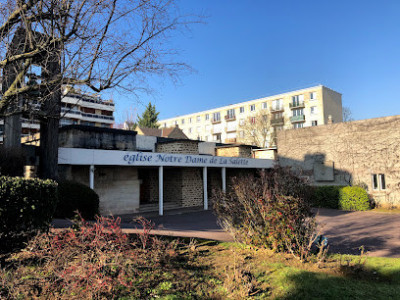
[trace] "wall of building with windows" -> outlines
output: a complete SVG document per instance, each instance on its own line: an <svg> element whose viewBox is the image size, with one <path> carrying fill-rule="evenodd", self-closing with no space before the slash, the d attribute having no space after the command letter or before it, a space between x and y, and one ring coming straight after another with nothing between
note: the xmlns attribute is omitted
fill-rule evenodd
<svg viewBox="0 0 400 300"><path fill-rule="evenodd" d="M335 185L362 184L368 186L368 191L378 203L385 205L400 205L400 115L387 117L313 127L296 130L286 130L277 134L279 165L289 166L298 171L316 185Z"/></svg>
<svg viewBox="0 0 400 300"><path fill-rule="evenodd" d="M236 104L159 121L161 127L167 127L178 125L189 138L207 141L216 141L230 143L240 142L240 140L245 134L241 128L245 122L255 121L251 118L262 117L265 121L266 125L271 133L284 129L300 128L328 124L330 115L333 122L342 122L342 107L341 94L321 85L317 86L262 98Z"/></svg>

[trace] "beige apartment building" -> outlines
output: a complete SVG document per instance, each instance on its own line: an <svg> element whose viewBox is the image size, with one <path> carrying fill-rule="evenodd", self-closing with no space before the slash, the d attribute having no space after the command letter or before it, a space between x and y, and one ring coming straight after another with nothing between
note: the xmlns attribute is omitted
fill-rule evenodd
<svg viewBox="0 0 400 300"><path fill-rule="evenodd" d="M159 121L161 127L169 127L178 125L190 139L195 139L227 143L241 143L245 142L249 143L245 135L256 135L255 131L244 130L253 124L255 129L261 123L264 128L268 133L263 144L258 146L269 147L273 142L272 136L278 131L285 129L289 129L323 125L331 122L334 123L342 122L342 103L341 94L322 85L312 87L257 99L204 111L166 119Z"/></svg>

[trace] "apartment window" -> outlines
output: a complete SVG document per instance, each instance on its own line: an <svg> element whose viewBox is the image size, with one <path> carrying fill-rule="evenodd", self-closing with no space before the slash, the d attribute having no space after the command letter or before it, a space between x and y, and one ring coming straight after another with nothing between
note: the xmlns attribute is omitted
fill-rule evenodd
<svg viewBox="0 0 400 300"><path fill-rule="evenodd" d="M205 118L206 121L209 120L209 114L207 114L206 113Z"/></svg>
<svg viewBox="0 0 400 300"><path fill-rule="evenodd" d="M262 109L267 109L267 102L263 102L262 105Z"/></svg>
<svg viewBox="0 0 400 300"><path fill-rule="evenodd" d="M313 114L317 114L318 110L317 112L317 106L314 106L310 107L310 113Z"/></svg>
<svg viewBox="0 0 400 300"><path fill-rule="evenodd" d="M310 100L315 100L316 98L316 92L310 92Z"/></svg>
<svg viewBox="0 0 400 300"><path fill-rule="evenodd" d="M276 119L278 119L283 118L283 114L284 113L281 112L273 114L273 118Z"/></svg>
<svg viewBox="0 0 400 300"><path fill-rule="evenodd" d="M267 115L262 115L263 122L267 122L268 118Z"/></svg>
<svg viewBox="0 0 400 300"><path fill-rule="evenodd" d="M279 125L281 126L275 126L274 129L275 131L279 131L283 130L283 126Z"/></svg>
<svg viewBox="0 0 400 300"><path fill-rule="evenodd" d="M272 107L274 110L278 110L282 109L283 101L283 99L276 99L278 100L273 100L272 103Z"/></svg>
<svg viewBox="0 0 400 300"><path fill-rule="evenodd" d="M199 125L197 128L197 132L200 132L201 131L201 127Z"/></svg>
<svg viewBox="0 0 400 300"><path fill-rule="evenodd" d="M181 121L182 126L185 122L185 120L183 118Z"/></svg>
<svg viewBox="0 0 400 300"><path fill-rule="evenodd" d="M201 117L199 116L197 116L197 122L200 122L201 121Z"/></svg>
<svg viewBox="0 0 400 300"><path fill-rule="evenodd" d="M250 106L250 111L255 111L255 104L251 105Z"/></svg>
<svg viewBox="0 0 400 300"><path fill-rule="evenodd" d="M227 111L227 118L230 119L234 119L235 117L235 109L230 109L228 110Z"/></svg>
<svg viewBox="0 0 400 300"><path fill-rule="evenodd" d="M302 108L300 109L294 109L293 112L293 116L299 116L304 115L304 109Z"/></svg>
<svg viewBox="0 0 400 300"><path fill-rule="evenodd" d="M297 106L303 103L304 101L304 95L295 95L297 96L292 96L292 102L293 106Z"/></svg>
<svg viewBox="0 0 400 300"><path fill-rule="evenodd" d="M239 125L242 126L244 125L245 121L244 119L240 119L239 121Z"/></svg>
<svg viewBox="0 0 400 300"><path fill-rule="evenodd" d="M294 129L303 128L303 123L297 123L293 124L293 127Z"/></svg>
<svg viewBox="0 0 400 300"><path fill-rule="evenodd" d="M192 128L189 128L189 133L192 133Z"/></svg>
<svg viewBox="0 0 400 300"><path fill-rule="evenodd" d="M312 122L312 126L317 126L318 125L317 120L313 120Z"/></svg>
<svg viewBox="0 0 400 300"><path fill-rule="evenodd" d="M251 124L255 124L256 122L256 118L255 117L251 117L250 120Z"/></svg>
<svg viewBox="0 0 400 300"><path fill-rule="evenodd" d="M213 122L216 122L220 121L220 112L216 112L218 113L213 113Z"/></svg>
<svg viewBox="0 0 400 300"><path fill-rule="evenodd" d="M192 118L189 118L189 123L192 123Z"/></svg>
<svg viewBox="0 0 400 300"><path fill-rule="evenodd" d="M240 107L239 111L241 112L239 113L244 113L245 112L245 108L244 107Z"/></svg>
<svg viewBox="0 0 400 300"><path fill-rule="evenodd" d="M216 141L220 141L221 139L221 135L219 132L218 134L214 134L213 136L213 140Z"/></svg>
<svg viewBox="0 0 400 300"><path fill-rule="evenodd" d="M167 125L166 123L163 124L164 126L165 129Z"/></svg>
<svg viewBox="0 0 400 300"><path fill-rule="evenodd" d="M244 137L244 131L239 131L239 137L242 138Z"/></svg>
<svg viewBox="0 0 400 300"><path fill-rule="evenodd" d="M178 121L176 119L174 122L175 125L178 125Z"/></svg>

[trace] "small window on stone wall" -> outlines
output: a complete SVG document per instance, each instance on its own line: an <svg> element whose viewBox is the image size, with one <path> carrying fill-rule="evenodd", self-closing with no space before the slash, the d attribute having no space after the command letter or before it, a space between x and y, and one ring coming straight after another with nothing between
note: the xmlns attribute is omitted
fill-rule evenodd
<svg viewBox="0 0 400 300"><path fill-rule="evenodd" d="M380 188L381 190L385 190L386 189L385 176L384 174L379 174L379 178Z"/></svg>
<svg viewBox="0 0 400 300"><path fill-rule="evenodd" d="M386 185L385 174L372 174L372 184L373 190L386 190Z"/></svg>

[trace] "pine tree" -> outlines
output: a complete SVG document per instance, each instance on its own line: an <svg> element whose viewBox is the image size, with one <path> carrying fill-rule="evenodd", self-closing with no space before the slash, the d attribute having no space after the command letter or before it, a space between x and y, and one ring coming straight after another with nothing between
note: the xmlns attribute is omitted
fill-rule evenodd
<svg viewBox="0 0 400 300"><path fill-rule="evenodd" d="M139 116L137 125L140 127L154 128L158 128L159 127L158 122L158 118L159 112L156 112L156 110L155 105L152 105L150 101L148 105L140 118L140 116Z"/></svg>

